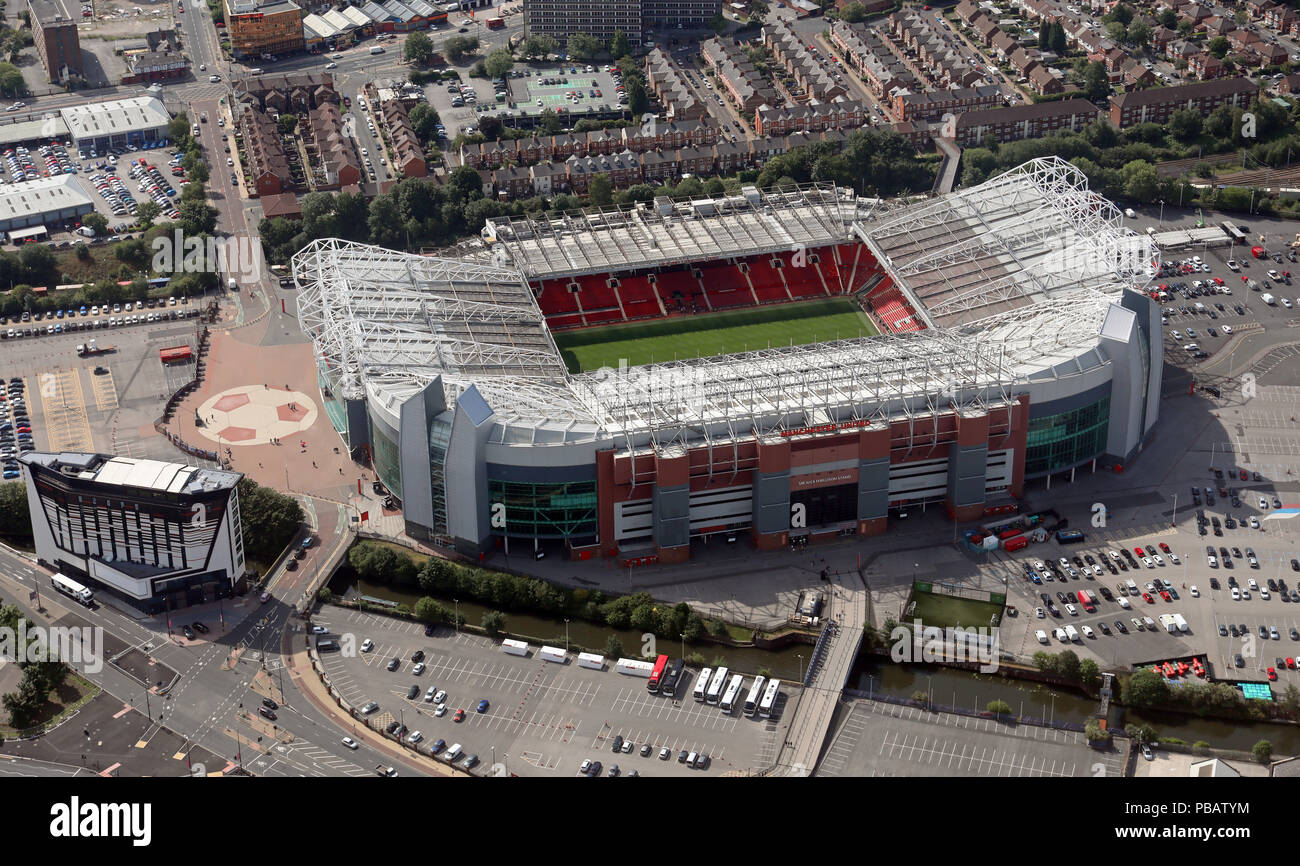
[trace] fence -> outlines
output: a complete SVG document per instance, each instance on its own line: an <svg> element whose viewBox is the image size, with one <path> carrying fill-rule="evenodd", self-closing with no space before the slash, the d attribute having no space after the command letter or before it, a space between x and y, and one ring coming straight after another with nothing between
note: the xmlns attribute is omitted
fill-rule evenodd
<svg viewBox="0 0 1300 866"><path fill-rule="evenodd" d="M195 356L195 368L193 378L175 391L167 400L163 413L153 424L155 430L180 450L187 454L211 461L224 463L217 452L197 447L188 443L178 435L170 431L167 426L181 402L200 386L206 367L206 357L209 346L209 330L205 325L199 334Z"/></svg>
<svg viewBox="0 0 1300 866"><path fill-rule="evenodd" d="M1083 733L1085 729L1083 724L1073 722L1048 720L1030 716L1008 716L1004 714L997 714L975 708L952 706L922 701L876 692L866 692L851 688L844 688L843 693L847 696L924 709L933 712L940 712L977 718L995 719L1009 723L1025 724ZM1119 730L1113 730L1112 734L1121 734Z"/></svg>

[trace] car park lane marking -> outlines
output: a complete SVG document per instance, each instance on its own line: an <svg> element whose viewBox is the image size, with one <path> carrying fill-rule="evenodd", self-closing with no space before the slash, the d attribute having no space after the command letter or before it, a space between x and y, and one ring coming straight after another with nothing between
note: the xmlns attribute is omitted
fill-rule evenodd
<svg viewBox="0 0 1300 866"><path fill-rule="evenodd" d="M91 386L98 410L102 412L111 412L119 408L118 398L111 368L105 367L107 372L97 375L91 372Z"/></svg>
<svg viewBox="0 0 1300 866"><path fill-rule="evenodd" d="M77 369L48 371L37 377L50 451L94 451L94 446Z"/></svg>

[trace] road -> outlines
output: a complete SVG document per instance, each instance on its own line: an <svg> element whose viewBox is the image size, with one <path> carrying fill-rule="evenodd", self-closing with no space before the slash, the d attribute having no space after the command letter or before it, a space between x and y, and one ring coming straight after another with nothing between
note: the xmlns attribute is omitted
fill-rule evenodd
<svg viewBox="0 0 1300 866"><path fill-rule="evenodd" d="M313 565L310 556L299 571L274 575L271 585L273 600L260 606L252 593L242 599L228 599L220 604L185 611L185 621L204 619L212 631L194 641L168 635L167 616L136 619L104 604L88 611L51 592L46 572L8 548L0 548L0 594L6 603L16 604L35 623L48 625L65 616L75 617L155 659L159 670L170 668L178 673L174 686L161 698L156 692L146 699L145 687L121 668L106 662L98 672L78 671L120 702L144 710L149 707L153 721L176 733L185 743L241 763L254 774L331 776L364 774L384 757L372 758L367 747L355 753L340 744L341 729L294 689L277 649L285 633L304 628L291 614ZM0 775L62 775L72 771L49 764L0 762ZM279 705L275 726L255 715L254 708L266 696L273 696ZM38 588L44 613L37 610L29 595ZM258 756L257 736L265 736L265 755ZM276 735L287 741L282 748L272 742ZM171 624L178 630L182 623L178 615Z"/></svg>

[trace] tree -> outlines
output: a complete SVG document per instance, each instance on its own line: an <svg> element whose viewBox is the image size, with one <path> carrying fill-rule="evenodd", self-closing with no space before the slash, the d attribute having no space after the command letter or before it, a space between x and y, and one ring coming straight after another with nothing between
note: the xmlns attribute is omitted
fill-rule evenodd
<svg viewBox="0 0 1300 866"><path fill-rule="evenodd" d="M1085 659L1080 662L1079 669L1079 677L1081 684L1085 687L1090 689L1094 684L1100 673L1100 668L1096 661L1089 659Z"/></svg>
<svg viewBox="0 0 1300 866"><path fill-rule="evenodd" d="M1085 736L1090 742L1102 744L1111 742L1112 737L1111 732L1101 727L1100 721L1094 718L1090 718L1085 724Z"/></svg>
<svg viewBox="0 0 1300 866"><path fill-rule="evenodd" d="M515 61L513 56L508 50L500 49L489 54L484 62L486 72L492 79L501 78L507 75L513 67Z"/></svg>
<svg viewBox="0 0 1300 866"><path fill-rule="evenodd" d="M1053 22L1050 27L1049 44L1051 51L1059 55L1063 55L1067 47L1067 40L1065 31L1063 25L1059 22Z"/></svg>
<svg viewBox="0 0 1300 866"><path fill-rule="evenodd" d="M529 58L543 58L556 51L558 46L555 39L548 34L530 35L523 45L522 53Z"/></svg>
<svg viewBox="0 0 1300 866"><path fill-rule="evenodd" d="M1126 726L1125 733L1138 744L1157 742L1159 738L1156 730L1148 725L1137 723Z"/></svg>
<svg viewBox="0 0 1300 866"><path fill-rule="evenodd" d="M1150 40L1152 34L1152 30L1149 24L1140 19L1134 19L1127 28L1127 38L1130 43L1141 48L1146 48Z"/></svg>
<svg viewBox="0 0 1300 866"><path fill-rule="evenodd" d="M1051 22L1045 18L1040 22L1037 40L1038 48L1041 50L1046 51L1050 49Z"/></svg>
<svg viewBox="0 0 1300 866"><path fill-rule="evenodd" d="M431 39L425 32L416 31L408 34L404 43L404 56L406 60L421 66L427 66L434 53L434 47Z"/></svg>
<svg viewBox="0 0 1300 866"><path fill-rule="evenodd" d="M209 235L215 230L218 214L217 210L209 205L203 198L186 200L183 194L181 203L178 209L180 214L179 222L184 232L191 235ZM201 185L192 183L186 187L186 192Z"/></svg>
<svg viewBox="0 0 1300 866"><path fill-rule="evenodd" d="M1252 748L1252 753L1255 759L1260 763L1268 763L1271 759L1273 752L1273 747L1270 741L1266 739L1260 739Z"/></svg>
<svg viewBox="0 0 1300 866"><path fill-rule="evenodd" d="M649 98L645 87L640 77L627 77L625 85L625 93L628 99L628 107L633 116L639 116L647 111L649 107Z"/></svg>
<svg viewBox="0 0 1300 866"><path fill-rule="evenodd" d="M986 706L986 711L999 716L1012 714L1012 709L1005 701L999 700L991 700Z"/></svg>
<svg viewBox="0 0 1300 866"><path fill-rule="evenodd" d="M1200 113L1186 109L1181 109L1172 113L1168 122L1168 127L1174 138L1183 143L1189 143L1198 137L1202 130L1202 117Z"/></svg>
<svg viewBox="0 0 1300 866"><path fill-rule="evenodd" d="M726 30L727 26L727 22L724 16L719 12L712 17L709 23L709 29L716 33L720 34Z"/></svg>
<svg viewBox="0 0 1300 866"><path fill-rule="evenodd" d="M1123 180L1124 195L1141 202L1149 202L1156 199L1160 188L1160 177L1155 166L1143 160L1135 160L1125 165L1121 172Z"/></svg>
<svg viewBox="0 0 1300 866"><path fill-rule="evenodd" d="M612 203L612 184L608 175L604 174L595 174L589 183L588 192L591 203L595 205L608 205Z"/></svg>
<svg viewBox="0 0 1300 866"><path fill-rule="evenodd" d="M1176 29L1178 22L1178 17L1176 12L1170 8L1166 8L1160 12L1158 19L1161 26L1171 30Z"/></svg>
<svg viewBox="0 0 1300 866"><path fill-rule="evenodd" d="M108 219L98 212L93 212L82 217L82 224L87 227L92 229L98 235L103 235L107 233L108 229Z"/></svg>
<svg viewBox="0 0 1300 866"><path fill-rule="evenodd" d="M479 44L478 37L466 36L454 36L445 40L443 44L443 52L449 61L456 62L478 50Z"/></svg>
<svg viewBox="0 0 1300 866"><path fill-rule="evenodd" d="M839 18L847 23L855 23L863 21L867 16L866 6L859 2L851 2L844 5L839 12Z"/></svg>
<svg viewBox="0 0 1300 866"><path fill-rule="evenodd" d="M237 488L240 504L243 540L247 556L254 559L269 561L282 551L292 538L305 518L302 508L294 498L270 488L261 486L246 476L238 482Z"/></svg>
<svg viewBox="0 0 1300 866"><path fill-rule="evenodd" d="M495 141L501 138L504 130L504 125L499 117L492 115L482 115L479 120L478 126L480 134L488 141Z"/></svg>
<svg viewBox="0 0 1300 866"><path fill-rule="evenodd" d="M1206 49L1209 53L1219 59L1224 59L1230 48L1230 44L1226 38L1222 36L1216 36L1207 42Z"/></svg>
<svg viewBox="0 0 1300 866"><path fill-rule="evenodd" d="M604 654L608 657L617 659L623 656L624 649L620 639L616 634L611 634L605 643Z"/></svg>
<svg viewBox="0 0 1300 866"><path fill-rule="evenodd" d="M143 228L150 228L161 214L161 209L153 200L140 201L137 207L136 218Z"/></svg>
<svg viewBox="0 0 1300 866"><path fill-rule="evenodd" d="M1134 10L1125 4L1121 3L1117 5L1101 19L1108 23L1119 23L1127 27L1135 16Z"/></svg>
<svg viewBox="0 0 1300 866"><path fill-rule="evenodd" d="M1087 99L1096 102L1102 102L1106 100L1110 92L1109 76L1102 62L1095 61L1088 64L1084 74L1084 90Z"/></svg>
<svg viewBox="0 0 1300 866"><path fill-rule="evenodd" d="M0 483L0 536L25 543L30 543L33 533L29 510L27 505L25 485L20 481Z"/></svg>
<svg viewBox="0 0 1300 866"><path fill-rule="evenodd" d="M580 31L569 35L566 45L567 53L573 57L583 60L592 60L601 50L601 41L594 36Z"/></svg>
<svg viewBox="0 0 1300 866"><path fill-rule="evenodd" d="M1147 707L1162 705L1169 698L1169 688L1163 677L1148 669L1142 668L1135 672L1129 677L1122 690L1122 699L1125 704L1136 707L1143 706Z"/></svg>
<svg viewBox="0 0 1300 866"><path fill-rule="evenodd" d="M494 637L500 634L504 630L506 619L504 612L494 610L484 612L481 621L482 626L489 635Z"/></svg>
<svg viewBox="0 0 1300 866"><path fill-rule="evenodd" d="M11 63L5 62L0 62L0 94L11 97L26 95L28 91L24 80L21 71Z"/></svg>
<svg viewBox="0 0 1300 866"><path fill-rule="evenodd" d="M1125 24L1117 21L1112 21L1106 24L1106 32L1109 39L1116 43L1124 43L1127 39L1127 28Z"/></svg>
<svg viewBox="0 0 1300 866"><path fill-rule="evenodd" d="M610 41L609 52L612 59L616 61L631 54L631 50L630 41L624 32L620 29L615 31L614 35Z"/></svg>
<svg viewBox="0 0 1300 866"><path fill-rule="evenodd" d="M1185 39L1191 37L1195 29L1194 23L1187 19L1182 19L1177 22L1176 30L1180 37Z"/></svg>
<svg viewBox="0 0 1300 866"><path fill-rule="evenodd" d="M554 110L549 108L545 108L539 117L541 122L542 130L545 134L552 135L556 134L561 130L562 126L558 116Z"/></svg>

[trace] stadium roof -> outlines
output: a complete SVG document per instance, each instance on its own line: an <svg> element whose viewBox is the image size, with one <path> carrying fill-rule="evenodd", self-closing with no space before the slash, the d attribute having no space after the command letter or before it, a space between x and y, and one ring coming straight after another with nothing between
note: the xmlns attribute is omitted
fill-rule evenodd
<svg viewBox="0 0 1300 866"><path fill-rule="evenodd" d="M1102 327L1124 290L1147 283L1155 271L1149 239L1123 228L1115 206L1088 191L1082 173L1057 157L1034 160L974 188L908 205L859 199L850 191L822 186L766 196L751 190L726 205L657 202L655 207L615 209L545 221L495 220L487 232L498 240L491 263L429 258L334 240L317 241L294 257L294 274L303 291L298 314L320 357L350 399L367 394L387 407L441 375L449 405L473 384L498 417L491 440L535 444L591 439L662 448L688 441L733 441L834 422L882 420L949 408L979 412L1012 400L1016 387L1106 364L1100 345ZM541 276L602 272L781 249L849 242L864 241L930 327L921 331L583 373L568 374L526 282Z"/></svg>
<svg viewBox="0 0 1300 866"><path fill-rule="evenodd" d="M761 192L753 187L744 187L740 195L683 202L659 196L653 203L604 208L591 213L571 212L548 219L503 217L490 220L483 230L484 239L499 243L527 278L532 280L669 265L718 257L727 257L822 246L848 240L851 222L868 216L881 204L830 185L814 185L783 192Z"/></svg>
<svg viewBox="0 0 1300 866"><path fill-rule="evenodd" d="M977 186L932 200L881 219L860 224L857 232L931 326L955 326L1040 303L1064 293L1113 285L1117 272L1132 276L1150 265L1153 252L1149 240L1122 229L1120 212L1110 203L1088 190L1084 175L1060 160L1036 160Z"/></svg>
<svg viewBox="0 0 1300 866"><path fill-rule="evenodd" d="M346 397L359 399L364 389L390 407L440 376L451 404L460 393L475 385L499 414L563 424L591 420L566 387L567 372L531 293L516 270L487 263L426 257L332 239L315 241L294 257L294 275L304 289L299 301L299 317L305 332L314 338L317 353L335 370Z"/></svg>

